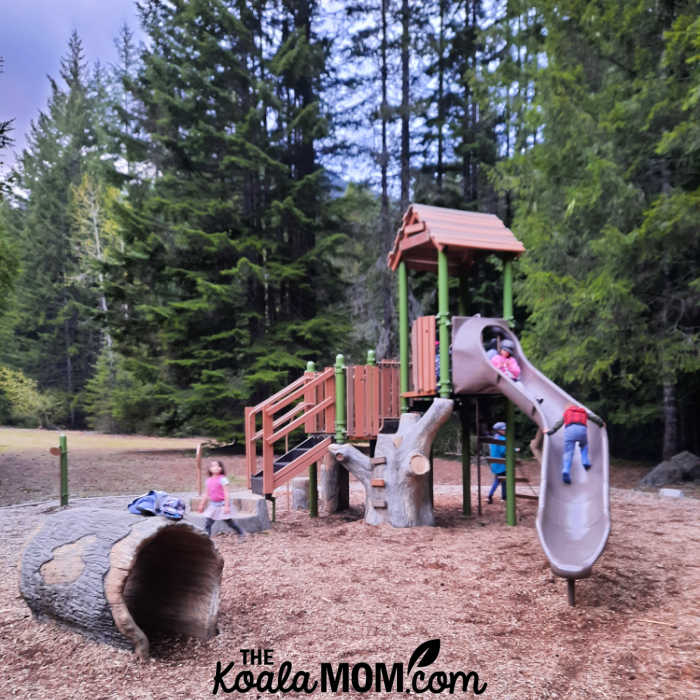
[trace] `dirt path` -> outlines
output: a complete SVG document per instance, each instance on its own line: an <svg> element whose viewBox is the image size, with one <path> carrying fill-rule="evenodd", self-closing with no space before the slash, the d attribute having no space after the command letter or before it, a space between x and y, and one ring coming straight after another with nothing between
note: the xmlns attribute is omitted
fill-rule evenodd
<svg viewBox="0 0 700 700"><path fill-rule="evenodd" d="M292 663L293 672L308 671L310 681L320 680L321 663L369 664L403 662L405 670L412 652L423 642L440 638L439 657L426 671L426 680L433 671L477 673L486 698L700 698L700 501L693 498L670 500L648 493L615 487L611 490L613 529L607 548L589 579L577 583L577 608L567 606L565 581L551 576L534 531L536 504L528 500L518 506L518 527L506 527L502 503L486 506L481 517L462 519L458 463L436 460L436 528L399 529L366 526L362 520L362 493L353 489L350 512L312 520L302 513L287 511L284 492L278 500L278 519L271 529L240 542L226 535L215 538L225 561L219 635L208 642L165 640L155 645L154 659L140 664L131 653L95 643L53 623L35 622L18 593L17 563L27 534L56 502L0 508L0 669L0 698L117 699L211 698L217 661L236 664L224 681L229 687L242 666L240 649L272 649L272 665L264 668L276 674L285 660ZM192 455L124 452L128 457L90 452L79 458L76 450L71 466L75 489L138 492L149 483L144 471L161 479L156 486L174 491L193 490ZM0 479L6 484L8 462L21 469L24 456L0 454ZM394 692L339 692L336 697L407 697ZM278 697L252 691L227 695L233 698ZM224 458L232 473L243 470L240 459ZM323 697L318 693L282 693L279 697ZM123 508L124 496L108 498L106 502ZM257 676L264 667L250 667Z"/></svg>

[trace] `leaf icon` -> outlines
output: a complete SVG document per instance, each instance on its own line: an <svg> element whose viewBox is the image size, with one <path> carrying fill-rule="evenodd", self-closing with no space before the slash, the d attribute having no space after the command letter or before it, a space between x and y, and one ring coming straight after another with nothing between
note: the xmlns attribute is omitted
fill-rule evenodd
<svg viewBox="0 0 700 700"><path fill-rule="evenodd" d="M420 644L414 651L410 658L407 673L410 674L411 670L416 663L420 667L424 667L430 665L437 659L440 649L440 639L432 639Z"/></svg>

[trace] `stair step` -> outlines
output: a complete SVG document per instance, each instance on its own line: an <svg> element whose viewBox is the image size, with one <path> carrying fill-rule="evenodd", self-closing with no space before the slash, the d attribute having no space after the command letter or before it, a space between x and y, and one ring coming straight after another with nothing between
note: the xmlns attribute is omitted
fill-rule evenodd
<svg viewBox="0 0 700 700"><path fill-rule="evenodd" d="M307 452L325 439L325 435L310 435L301 442L279 458L274 463L274 472L278 471Z"/></svg>
<svg viewBox="0 0 700 700"><path fill-rule="evenodd" d="M273 464L273 471L277 472L307 452L325 439L326 435L320 435L314 434L309 436L276 460ZM251 477L251 491L259 495L263 495L263 472L262 470Z"/></svg>

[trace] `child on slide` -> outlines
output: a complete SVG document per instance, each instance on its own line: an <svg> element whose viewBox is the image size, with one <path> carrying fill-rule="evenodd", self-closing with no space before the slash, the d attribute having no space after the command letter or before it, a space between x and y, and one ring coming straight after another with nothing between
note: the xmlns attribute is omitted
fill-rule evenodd
<svg viewBox="0 0 700 700"><path fill-rule="evenodd" d="M514 343L510 339L506 339L501 342L499 353L495 355L491 358L491 363L496 369L500 371L513 381L518 381L521 371L519 364L513 356L515 349Z"/></svg>
<svg viewBox="0 0 700 700"><path fill-rule="evenodd" d="M581 451L581 461L584 468L587 472L591 467L588 450L587 420L589 419L601 427L605 426L603 420L594 414L587 411L583 407L570 404L566 408L562 417L551 429L543 429L546 434L551 435L564 425L564 449L562 461L562 479L565 484L571 484L570 470L576 443L578 443Z"/></svg>

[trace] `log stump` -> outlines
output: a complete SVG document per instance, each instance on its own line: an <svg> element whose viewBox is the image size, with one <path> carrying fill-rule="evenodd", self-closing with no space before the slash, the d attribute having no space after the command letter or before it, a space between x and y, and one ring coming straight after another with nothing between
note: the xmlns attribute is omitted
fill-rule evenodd
<svg viewBox="0 0 700 700"><path fill-rule="evenodd" d="M20 567L20 592L37 619L52 618L77 630L93 639L121 647L132 648L141 659L149 656L149 640L163 636L186 636L208 639L216 633L223 559L208 536L190 524L157 516L145 517L122 511L92 508L78 508L65 510L47 518L30 539L23 552Z"/></svg>
<svg viewBox="0 0 700 700"><path fill-rule="evenodd" d="M341 464L361 482L365 489L365 521L370 524L388 523L395 527L410 527L434 524L430 472L430 447L441 425L448 420L453 408L453 401L445 398L435 399L424 416L417 413L403 413L400 419L398 430L395 434L380 434L377 439L375 455L372 459L353 446L344 444L331 444L329 450Z"/></svg>

